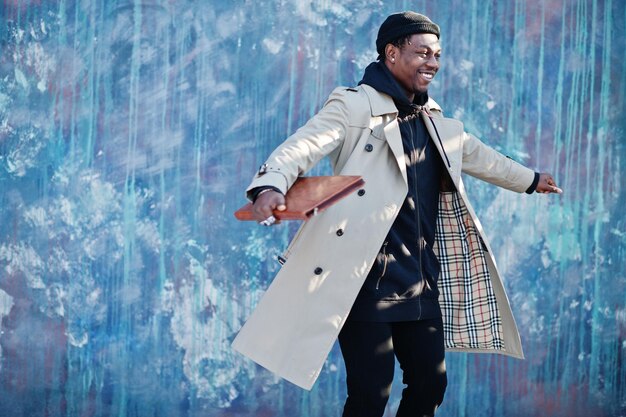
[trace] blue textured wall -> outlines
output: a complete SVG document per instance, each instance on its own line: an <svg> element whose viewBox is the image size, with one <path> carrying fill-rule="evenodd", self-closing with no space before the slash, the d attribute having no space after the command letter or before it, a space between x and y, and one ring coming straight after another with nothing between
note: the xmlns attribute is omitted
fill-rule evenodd
<svg viewBox="0 0 626 417"><path fill-rule="evenodd" d="M625 177L626 9L623 0L385 1L224 1L3 0L0 5L0 416L338 416L344 396L344 366L335 347L313 392L305 392L279 380L231 351L228 344L278 269L274 256L283 249L296 225L288 223L270 230L234 221L232 213L243 201L243 189L268 152L316 111L335 85L354 85L371 59L377 28L387 14L409 8L429 14L442 28L443 66L430 92L450 116L460 117L471 132L529 166L554 173L565 192L561 197L516 195L469 179L468 188L496 251L523 338L527 361L494 356L448 354L450 385L440 416L626 416L626 260ZM399 379L389 406L392 416L400 389Z"/></svg>

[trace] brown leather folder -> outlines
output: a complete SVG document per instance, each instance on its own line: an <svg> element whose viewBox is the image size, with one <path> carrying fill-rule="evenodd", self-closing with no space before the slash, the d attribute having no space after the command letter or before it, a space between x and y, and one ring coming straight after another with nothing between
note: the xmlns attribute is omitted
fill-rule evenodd
<svg viewBox="0 0 626 417"><path fill-rule="evenodd" d="M306 220L321 211L327 208L354 191L362 187L365 183L361 176L313 176L309 177L299 177L288 191L285 197L287 210L283 211L274 211L274 216L279 220ZM252 212L252 203L248 203L234 213L235 217L239 220L254 220Z"/></svg>

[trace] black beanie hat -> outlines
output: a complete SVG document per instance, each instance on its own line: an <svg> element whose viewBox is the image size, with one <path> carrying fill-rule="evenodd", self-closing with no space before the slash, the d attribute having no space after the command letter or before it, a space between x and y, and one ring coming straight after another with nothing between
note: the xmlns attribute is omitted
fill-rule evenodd
<svg viewBox="0 0 626 417"><path fill-rule="evenodd" d="M380 27L376 41L376 49L380 56L384 55L385 46L398 38L408 35L419 33L428 33L436 35L438 39L440 35L439 26L432 22L427 16L410 11L393 14L387 17Z"/></svg>

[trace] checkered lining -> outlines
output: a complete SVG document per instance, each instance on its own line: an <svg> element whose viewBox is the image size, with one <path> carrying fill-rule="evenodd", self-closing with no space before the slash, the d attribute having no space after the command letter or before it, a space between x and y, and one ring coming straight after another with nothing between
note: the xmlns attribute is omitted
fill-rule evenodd
<svg viewBox="0 0 626 417"><path fill-rule="evenodd" d="M455 192L440 192L439 210L434 249L437 254L441 267L441 272L438 283L440 294L440 301L443 317L446 348L505 350L502 332L502 323L492 285L481 238L477 229L459 193Z"/></svg>

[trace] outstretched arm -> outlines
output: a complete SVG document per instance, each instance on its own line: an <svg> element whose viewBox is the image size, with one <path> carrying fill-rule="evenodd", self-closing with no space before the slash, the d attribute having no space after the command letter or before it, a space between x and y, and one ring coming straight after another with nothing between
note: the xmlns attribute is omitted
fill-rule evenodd
<svg viewBox="0 0 626 417"><path fill-rule="evenodd" d="M471 134L465 134L463 148L463 172L467 173L488 182L514 191L532 193L533 191L544 194L553 193L562 193L561 189L557 186L552 175L548 173L542 173L538 174L507 157L487 145Z"/></svg>

